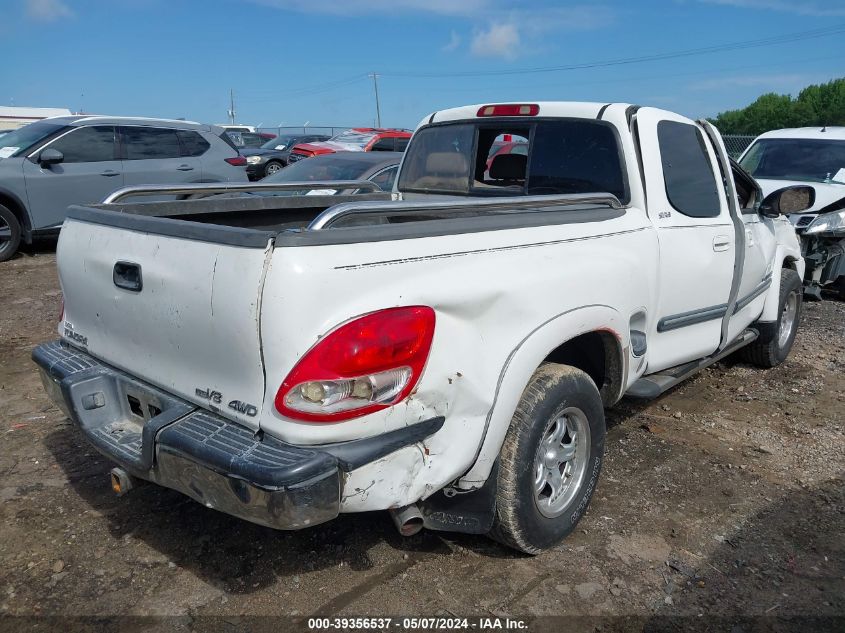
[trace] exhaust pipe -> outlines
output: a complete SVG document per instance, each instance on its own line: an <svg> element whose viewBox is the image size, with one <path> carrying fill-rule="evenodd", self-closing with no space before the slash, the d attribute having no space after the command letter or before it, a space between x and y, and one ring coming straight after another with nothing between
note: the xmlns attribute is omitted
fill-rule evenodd
<svg viewBox="0 0 845 633"><path fill-rule="evenodd" d="M110 472L111 487L114 493L118 496L122 496L126 494L135 487L136 482L136 478L131 475L123 469L119 467L114 467Z"/></svg>
<svg viewBox="0 0 845 633"><path fill-rule="evenodd" d="M390 509L389 512L399 532L402 536L409 537L417 534L424 528L424 519L416 504L410 505L395 509Z"/></svg>

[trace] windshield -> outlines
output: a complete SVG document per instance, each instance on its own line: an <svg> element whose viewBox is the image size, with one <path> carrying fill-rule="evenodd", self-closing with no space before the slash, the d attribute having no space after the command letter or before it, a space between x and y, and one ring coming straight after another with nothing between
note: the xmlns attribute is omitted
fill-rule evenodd
<svg viewBox="0 0 845 633"><path fill-rule="evenodd" d="M64 128L66 125L45 120L32 123L10 132L0 137L0 158L5 158L25 153L28 149L48 136Z"/></svg>
<svg viewBox="0 0 845 633"><path fill-rule="evenodd" d="M623 203L628 201L625 172L617 136L611 123L588 119L532 120L526 119L439 124L418 130L406 152L398 185L398 191L468 195L544 195L588 193L611 193Z"/></svg>
<svg viewBox="0 0 845 633"><path fill-rule="evenodd" d="M363 148L367 145L375 138L376 134L374 133L359 132L354 130L348 130L335 136L330 139L331 142L354 145Z"/></svg>
<svg viewBox="0 0 845 633"><path fill-rule="evenodd" d="M295 135L287 134L282 134L271 139L264 143L261 147L267 149L282 150L295 143L297 138Z"/></svg>
<svg viewBox="0 0 845 633"><path fill-rule="evenodd" d="M793 180L798 181L821 182L837 181L845 184L845 141L839 140L811 139L761 139L754 143L740 162L741 166L753 176L758 179Z"/></svg>

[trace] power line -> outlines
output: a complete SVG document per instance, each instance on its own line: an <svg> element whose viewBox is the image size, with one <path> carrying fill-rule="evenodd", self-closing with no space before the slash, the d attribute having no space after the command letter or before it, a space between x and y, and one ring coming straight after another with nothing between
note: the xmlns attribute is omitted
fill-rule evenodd
<svg viewBox="0 0 845 633"><path fill-rule="evenodd" d="M765 38L685 50L632 57L604 60L557 66L479 71L466 71L433 73L396 71L379 73L384 76L415 78L481 77L488 76L501 76L557 72L624 65L680 58L719 52L769 46L811 39L845 33L845 24L829 27Z"/></svg>
<svg viewBox="0 0 845 633"><path fill-rule="evenodd" d="M775 71L784 67L800 65L813 62L835 59L840 60L842 55L830 55L808 58L791 60L774 64L770 63L715 68L699 71L689 71L677 73L665 73L646 75L617 77L594 80L567 82L565 88L635 82L675 78L703 76L723 77L723 73L762 68L766 68ZM493 91L512 90L533 90L537 89L537 84L507 84L500 86L463 86L459 88L438 88L439 93L460 93L477 92L481 90Z"/></svg>

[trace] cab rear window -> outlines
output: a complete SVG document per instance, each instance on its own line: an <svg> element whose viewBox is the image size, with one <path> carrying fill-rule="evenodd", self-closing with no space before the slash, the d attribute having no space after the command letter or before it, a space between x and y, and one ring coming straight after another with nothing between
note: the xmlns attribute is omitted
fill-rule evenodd
<svg viewBox="0 0 845 633"><path fill-rule="evenodd" d="M411 142L400 174L399 191L459 195L547 195L577 193L611 193L625 203L629 200L622 156L617 135L610 123L585 119L566 119L527 121L523 119L465 122L434 125L418 130Z"/></svg>

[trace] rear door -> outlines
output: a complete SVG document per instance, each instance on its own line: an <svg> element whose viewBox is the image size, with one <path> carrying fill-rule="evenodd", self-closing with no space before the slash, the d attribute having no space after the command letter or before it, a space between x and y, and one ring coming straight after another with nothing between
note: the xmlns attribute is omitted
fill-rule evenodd
<svg viewBox="0 0 845 633"><path fill-rule="evenodd" d="M709 355L718 349L721 339L721 326L730 296L736 252L734 228L715 156L702 129L692 121L672 113L651 108L642 108L636 112L635 124L641 147L649 215L657 230L660 252L658 305L654 328L649 337L648 366L649 373Z"/></svg>
<svg viewBox="0 0 845 633"><path fill-rule="evenodd" d="M37 225L33 228L43 228L62 224L68 205L101 202L107 195L123 186L124 182L121 163L115 156L115 128L111 126L87 126L73 128L44 147L39 152L49 148L60 151L64 156L64 160L58 164L42 167L37 163L37 155L22 162L31 217L35 218Z"/></svg>
<svg viewBox="0 0 845 633"><path fill-rule="evenodd" d="M199 181L202 177L202 164L197 156L184 156L176 129L142 126L122 126L119 128L125 185L158 184L174 184ZM148 196L145 200L155 200Z"/></svg>
<svg viewBox="0 0 845 633"><path fill-rule="evenodd" d="M65 305L65 318L61 330L66 335L72 331L74 344L84 346L93 356L180 397L255 429L262 409L264 379L259 330L259 301L271 234L126 215L109 211L79 211L71 213L62 231L57 251L58 264ZM190 239L174 235L184 223L194 232Z"/></svg>

